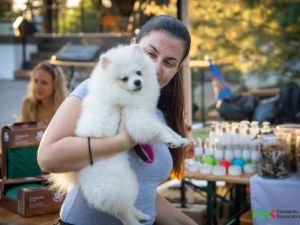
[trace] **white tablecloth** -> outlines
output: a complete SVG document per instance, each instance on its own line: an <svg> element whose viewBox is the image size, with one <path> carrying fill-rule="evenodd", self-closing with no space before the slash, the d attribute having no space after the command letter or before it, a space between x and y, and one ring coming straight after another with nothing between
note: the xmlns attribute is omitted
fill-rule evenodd
<svg viewBox="0 0 300 225"><path fill-rule="evenodd" d="M251 177L250 182L251 208L253 217L253 225L300 225L300 176L296 174L292 174L290 177L283 179L271 179L263 178L257 175Z"/></svg>

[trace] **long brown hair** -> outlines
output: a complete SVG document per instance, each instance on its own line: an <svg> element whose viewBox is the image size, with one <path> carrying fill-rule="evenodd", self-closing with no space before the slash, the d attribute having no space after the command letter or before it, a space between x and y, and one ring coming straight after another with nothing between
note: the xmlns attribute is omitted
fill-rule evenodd
<svg viewBox="0 0 300 225"><path fill-rule="evenodd" d="M163 113L166 119L167 123L171 128L182 136L186 137L187 133L185 121L184 108L183 74L182 74L180 69L177 73L167 85L161 89L160 99L159 100L158 107ZM183 41L185 45L184 48L184 54L181 62L188 56L190 48L191 40L190 35L187 29L183 23L177 19L173 17L169 16L156 16L150 20L141 28L140 32L136 38L137 44L144 37L148 35L155 30L159 30L167 32L174 37L179 39ZM170 151L173 159L173 168L171 174L171 178L177 178L181 179L184 174L184 162L186 155L186 150L181 148L173 149Z"/></svg>
<svg viewBox="0 0 300 225"><path fill-rule="evenodd" d="M58 108L63 101L66 97L68 93L66 77L63 71L60 67L51 65L47 62L46 61L40 63L35 67L31 73L30 80L28 87L27 96L25 97L27 101L27 111L29 115L31 121L37 121L37 112L39 104L41 104L41 101L37 99L36 98L34 93L35 85L34 77L37 70L41 69L48 72L52 76L54 83L54 89L52 101L52 107L51 118L49 118L49 121L45 121L43 122L49 123Z"/></svg>

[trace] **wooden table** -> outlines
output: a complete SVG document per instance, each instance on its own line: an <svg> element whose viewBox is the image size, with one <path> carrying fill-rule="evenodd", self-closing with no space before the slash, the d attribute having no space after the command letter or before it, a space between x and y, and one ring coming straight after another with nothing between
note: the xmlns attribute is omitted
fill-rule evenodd
<svg viewBox="0 0 300 225"><path fill-rule="evenodd" d="M218 176L210 174L202 174L199 172L195 172L185 171L185 178L183 184L190 181L187 181L191 179L202 180L207 180L207 187L203 190L207 192L207 225L217 224L216 217L215 206L218 197L223 201L229 201L223 197L216 194L216 181L223 181L233 185L233 194L232 205L230 212L230 220L234 223L238 224L238 215L242 209L241 205L246 202L246 186L250 184L250 175L233 176L229 175L222 176Z"/></svg>
<svg viewBox="0 0 300 225"><path fill-rule="evenodd" d="M264 89L258 89L252 90L245 92L242 93L242 95L247 96L259 97L262 96L272 96L279 95L281 90L279 89L281 88L268 88Z"/></svg>
<svg viewBox="0 0 300 225"><path fill-rule="evenodd" d="M59 218L59 214L49 214L40 216L28 217L27 218L20 215L16 213L14 213L2 207L0 207L0 224L3 225L9 224L10 225L53 225L58 219Z"/></svg>
<svg viewBox="0 0 300 225"><path fill-rule="evenodd" d="M250 182L250 175L232 176L233 175L218 176L210 174L202 174L199 172L194 172L186 171L185 173L185 177L191 179L204 180L214 182L218 181L222 181L233 184L243 184L248 185Z"/></svg>

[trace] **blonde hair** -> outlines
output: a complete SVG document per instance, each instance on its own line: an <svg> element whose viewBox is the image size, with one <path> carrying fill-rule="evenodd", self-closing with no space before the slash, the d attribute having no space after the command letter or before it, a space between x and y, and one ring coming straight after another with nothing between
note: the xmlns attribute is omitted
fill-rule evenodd
<svg viewBox="0 0 300 225"><path fill-rule="evenodd" d="M40 100L36 99L34 92L35 86L35 78L34 78L36 71L41 69L47 72L52 76L54 83L52 103L51 102L52 106L51 118L49 118L49 121L45 121L43 122L49 123L58 108L68 94L67 84L66 77L63 71L60 67L52 65L46 61L40 63L35 67L31 73L30 77L30 81L28 85L27 95L25 98L27 102L27 109L26 109L29 115L30 120L33 121L37 121L37 113L38 107L41 102Z"/></svg>

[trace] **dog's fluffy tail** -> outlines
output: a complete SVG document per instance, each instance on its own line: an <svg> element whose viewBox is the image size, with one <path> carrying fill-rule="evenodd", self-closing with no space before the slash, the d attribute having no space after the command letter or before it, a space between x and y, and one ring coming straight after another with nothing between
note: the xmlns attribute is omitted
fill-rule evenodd
<svg viewBox="0 0 300 225"><path fill-rule="evenodd" d="M47 182L50 184L50 188L55 191L57 191L62 194L64 195L66 194L76 185L77 181L77 176L75 172L70 172L68 173L62 173L58 174L54 173L51 173Z"/></svg>

